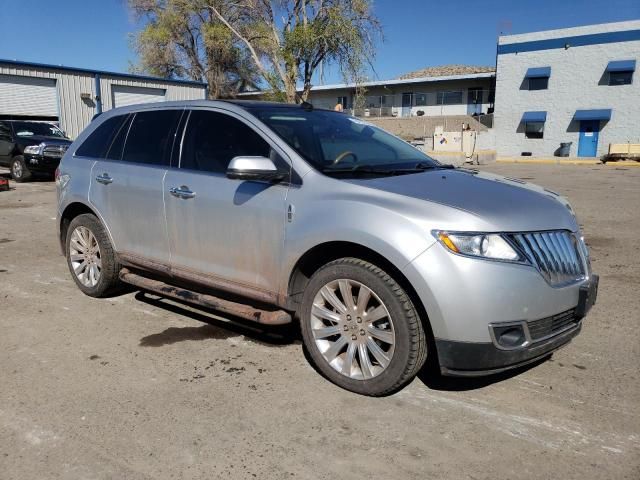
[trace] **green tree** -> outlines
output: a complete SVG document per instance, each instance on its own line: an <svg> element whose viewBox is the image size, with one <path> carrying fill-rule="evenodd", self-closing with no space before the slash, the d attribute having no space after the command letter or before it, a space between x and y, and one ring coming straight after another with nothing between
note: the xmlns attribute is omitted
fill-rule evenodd
<svg viewBox="0 0 640 480"><path fill-rule="evenodd" d="M211 3L209 7L219 21L226 26L236 40L243 44L251 57L259 75L268 84L274 95L280 95L290 103L307 100L315 73L324 66L333 65L338 67L346 81L360 82L365 68L373 59L376 40L381 37L381 26L372 9L372 0L236 0L217 4ZM296 87L302 84L302 92L298 96Z"/></svg>
<svg viewBox="0 0 640 480"><path fill-rule="evenodd" d="M129 5L138 18L146 22L142 30L133 36L133 45L139 56L139 63L134 70L168 78L187 78L208 83L210 98L232 97L240 90L250 85L254 86L258 80L255 66L243 42L236 38L214 11L227 14L230 2L226 0L129 0Z"/></svg>

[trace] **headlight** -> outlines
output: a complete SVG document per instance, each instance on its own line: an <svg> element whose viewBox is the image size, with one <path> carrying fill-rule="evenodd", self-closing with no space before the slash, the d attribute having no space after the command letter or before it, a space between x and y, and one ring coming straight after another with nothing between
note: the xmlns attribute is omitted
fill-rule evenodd
<svg viewBox="0 0 640 480"><path fill-rule="evenodd" d="M28 154L37 155L42 155L43 150L45 145L46 144L42 143L39 145L32 145L25 147L24 152L24 153Z"/></svg>
<svg viewBox="0 0 640 480"><path fill-rule="evenodd" d="M513 262L519 262L524 260L520 254L499 234L469 233L456 232L434 231L434 236L448 249L454 253L471 256Z"/></svg>

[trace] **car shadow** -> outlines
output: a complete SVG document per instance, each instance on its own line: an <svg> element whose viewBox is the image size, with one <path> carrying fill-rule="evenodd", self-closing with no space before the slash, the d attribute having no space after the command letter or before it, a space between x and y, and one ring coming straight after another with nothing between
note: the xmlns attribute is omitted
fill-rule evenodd
<svg viewBox="0 0 640 480"><path fill-rule="evenodd" d="M298 321L289 325L273 326L260 324L175 299L169 299L143 291L137 291L134 298L138 301L162 310L201 322L200 326L169 327L160 332L140 338L139 347L160 347L186 341L200 341L210 339L225 339L242 335L248 342L274 347L281 347L291 345L300 345L304 356L311 367L320 375L329 380L316 366L303 342ZM527 365L496 374L479 377L449 377L442 375L438 367L433 360L429 360L417 376L418 381L431 390L455 392L477 390L515 377L547 361L553 355L551 354L541 359ZM390 391L386 396L392 395L399 390Z"/></svg>
<svg viewBox="0 0 640 480"><path fill-rule="evenodd" d="M200 326L178 327L169 327L161 332L149 335L140 339L139 345L145 347L159 347L185 341L195 341L209 339L223 339L242 335L249 341L260 344L273 346L277 347L301 343L301 338L297 323L280 326L263 325L226 314L222 314L210 309L173 299L169 300L143 291L138 291L134 298L139 301L175 314L204 323Z"/></svg>

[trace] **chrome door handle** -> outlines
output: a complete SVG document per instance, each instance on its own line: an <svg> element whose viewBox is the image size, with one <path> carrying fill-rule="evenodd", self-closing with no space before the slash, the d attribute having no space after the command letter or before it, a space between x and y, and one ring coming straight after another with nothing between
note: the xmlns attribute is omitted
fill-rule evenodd
<svg viewBox="0 0 640 480"><path fill-rule="evenodd" d="M96 177L96 181L103 184L109 184L113 182L113 178L109 176L109 174L105 172L106 173L101 174Z"/></svg>
<svg viewBox="0 0 640 480"><path fill-rule="evenodd" d="M182 185L184 186L178 187L171 187L169 190L170 194L179 198L186 199L194 198L196 195L196 193L192 191L186 186Z"/></svg>

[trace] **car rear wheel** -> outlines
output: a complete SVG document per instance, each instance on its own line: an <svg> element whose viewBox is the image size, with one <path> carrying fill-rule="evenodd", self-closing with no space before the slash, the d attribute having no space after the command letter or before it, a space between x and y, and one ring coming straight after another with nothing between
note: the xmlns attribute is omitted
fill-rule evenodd
<svg viewBox="0 0 640 480"><path fill-rule="evenodd" d="M312 277L304 293L301 311L301 328L306 348L318 370L338 386L357 393L373 396L381 396L395 392L410 382L422 367L426 359L427 350L425 333L419 316L407 294L393 278L373 264L356 258L342 258L320 268Z"/></svg>
<svg viewBox="0 0 640 480"><path fill-rule="evenodd" d="M11 174L14 181L19 182L24 182L28 181L31 177L31 173L26 164L24 160L24 157L20 155L20 156L13 157L11 165Z"/></svg>
<svg viewBox="0 0 640 480"><path fill-rule="evenodd" d="M99 220L93 214L82 214L72 220L67 231L66 240L66 253L68 266L76 285L86 294L93 297L103 297L111 295L120 289L122 284L118 277L120 268L108 235Z"/></svg>

